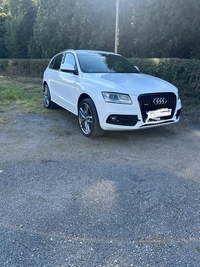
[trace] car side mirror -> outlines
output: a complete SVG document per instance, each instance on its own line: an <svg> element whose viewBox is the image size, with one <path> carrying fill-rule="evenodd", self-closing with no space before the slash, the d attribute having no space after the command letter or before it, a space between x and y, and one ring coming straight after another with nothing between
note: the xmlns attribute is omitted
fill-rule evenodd
<svg viewBox="0 0 200 267"><path fill-rule="evenodd" d="M66 63L62 63L60 69L61 71L66 72L72 73L76 74L77 71L76 70L72 64Z"/></svg>

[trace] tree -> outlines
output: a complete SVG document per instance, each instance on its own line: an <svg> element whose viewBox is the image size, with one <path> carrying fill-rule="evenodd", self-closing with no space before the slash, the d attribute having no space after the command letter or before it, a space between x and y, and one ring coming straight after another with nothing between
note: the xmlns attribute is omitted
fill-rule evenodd
<svg viewBox="0 0 200 267"><path fill-rule="evenodd" d="M7 51L5 41L5 35L6 31L5 27L5 23L7 16L7 0L0 0L0 58L6 58L7 56Z"/></svg>
<svg viewBox="0 0 200 267"><path fill-rule="evenodd" d="M135 0L122 0L124 1L120 1L119 24L119 53L120 53L127 57L130 57L135 54L135 44L134 39L135 41L135 35L134 18L134 6Z"/></svg>
<svg viewBox="0 0 200 267"><path fill-rule="evenodd" d="M0 0L0 57L8 56L18 58L48 58L60 51L68 48L79 49L94 49L114 51L115 31L116 0L18 0ZM200 6L200 0L120 0L119 25L119 52L125 56L129 57L133 56L138 57L173 57L200 58L200 30L199 32L200 18L199 14Z"/></svg>
<svg viewBox="0 0 200 267"><path fill-rule="evenodd" d="M0 58L5 58L6 56L7 50L6 52L5 38L4 40L5 30L5 24L6 16L7 16L5 12L4 12L2 7L0 7Z"/></svg>
<svg viewBox="0 0 200 267"><path fill-rule="evenodd" d="M159 0L144 0L135 6L135 17L137 34L136 41L137 52L138 56L151 57L184 57L189 58L194 50L193 44L197 48L194 41L199 34L199 29L200 21L198 11L200 8L199 0Z"/></svg>
<svg viewBox="0 0 200 267"><path fill-rule="evenodd" d="M76 11L73 18L72 23L73 30L76 35L76 45L79 44L79 48L84 49L96 49L113 51L114 49L115 20L115 0L109 0L111 1L102 0L99 6L99 0L92 0L94 1L86 0L84 2L84 6L82 0L76 0ZM78 34L75 32L78 27Z"/></svg>
<svg viewBox="0 0 200 267"><path fill-rule="evenodd" d="M41 0L38 7L38 11L34 28L34 34L29 45L29 53L31 57L41 58L48 58L61 50L65 49L69 46L70 42L70 37L72 33L71 30L71 20L72 20L75 2L70 0Z"/></svg>
<svg viewBox="0 0 200 267"><path fill-rule="evenodd" d="M9 57L16 58L27 58L28 56L28 44L33 34L33 26L35 21L36 13L36 7L33 1L31 0L10 0L8 4L9 12L9 13L5 22L5 28L6 32L5 37L5 41L8 52Z"/></svg>
<svg viewBox="0 0 200 267"><path fill-rule="evenodd" d="M42 58L50 57L58 51L69 48L80 49L100 49L113 51L114 47L115 12L113 15L113 9L115 0L111 0L108 5L107 0L101 0L101 6L97 5L99 0L90 1L90 0L79 0L74 1L68 0L59 0L56 2L53 0L41 0L34 28L34 36L29 46L29 50L31 57L44 57Z"/></svg>

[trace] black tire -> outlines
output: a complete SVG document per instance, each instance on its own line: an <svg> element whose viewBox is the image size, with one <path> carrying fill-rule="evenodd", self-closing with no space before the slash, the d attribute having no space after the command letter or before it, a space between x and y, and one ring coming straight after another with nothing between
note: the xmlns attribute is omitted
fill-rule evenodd
<svg viewBox="0 0 200 267"><path fill-rule="evenodd" d="M49 109L54 109L58 106L53 102L51 101L51 97L48 85L45 83L43 89L43 98L45 107Z"/></svg>
<svg viewBox="0 0 200 267"><path fill-rule="evenodd" d="M104 134L104 130L100 127L98 116L95 105L94 105L93 101L89 98L82 100L79 105L78 114L79 126L81 131L84 136L89 137L98 137L103 135Z"/></svg>

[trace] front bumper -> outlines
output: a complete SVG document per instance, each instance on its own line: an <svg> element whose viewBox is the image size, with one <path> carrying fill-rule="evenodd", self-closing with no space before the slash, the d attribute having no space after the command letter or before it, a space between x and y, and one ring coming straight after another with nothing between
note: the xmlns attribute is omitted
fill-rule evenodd
<svg viewBox="0 0 200 267"><path fill-rule="evenodd" d="M127 105L107 103L101 103L97 108L101 128L105 130L117 131L136 130L134 129L149 128L156 127L165 124L177 123L180 119L181 107L181 102L179 98L176 102L176 106L172 110L172 115L170 116L157 118L149 120L145 119L145 112L140 110L141 108L138 101L134 101L132 105Z"/></svg>

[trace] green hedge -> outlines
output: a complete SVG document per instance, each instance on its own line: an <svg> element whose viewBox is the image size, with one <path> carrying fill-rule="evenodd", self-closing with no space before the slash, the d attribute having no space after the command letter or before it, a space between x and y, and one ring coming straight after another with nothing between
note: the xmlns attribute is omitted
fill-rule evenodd
<svg viewBox="0 0 200 267"><path fill-rule="evenodd" d="M43 60L37 59L0 59L0 73L8 75L19 76L25 76L37 78L42 78L43 74L43 73L49 62L49 59L41 59Z"/></svg>
<svg viewBox="0 0 200 267"><path fill-rule="evenodd" d="M180 94L182 99L185 100L191 99L192 101L196 101L197 104L200 104L200 60L178 59L156 59L158 58L150 59L146 59L132 58L128 60L130 60L134 65L138 66L141 72L159 77L165 79L179 88ZM42 78L43 73L50 59L43 59L39 60L31 59L0 59L0 73L8 75L13 75L35 77Z"/></svg>
<svg viewBox="0 0 200 267"><path fill-rule="evenodd" d="M134 65L138 66L141 72L155 76L164 79L178 87L179 89L182 100L187 100L188 106L190 103L189 99L196 102L196 104L200 104L200 60L178 59L175 58L171 59L156 59L158 58L150 59L145 59L131 58L130 60Z"/></svg>

